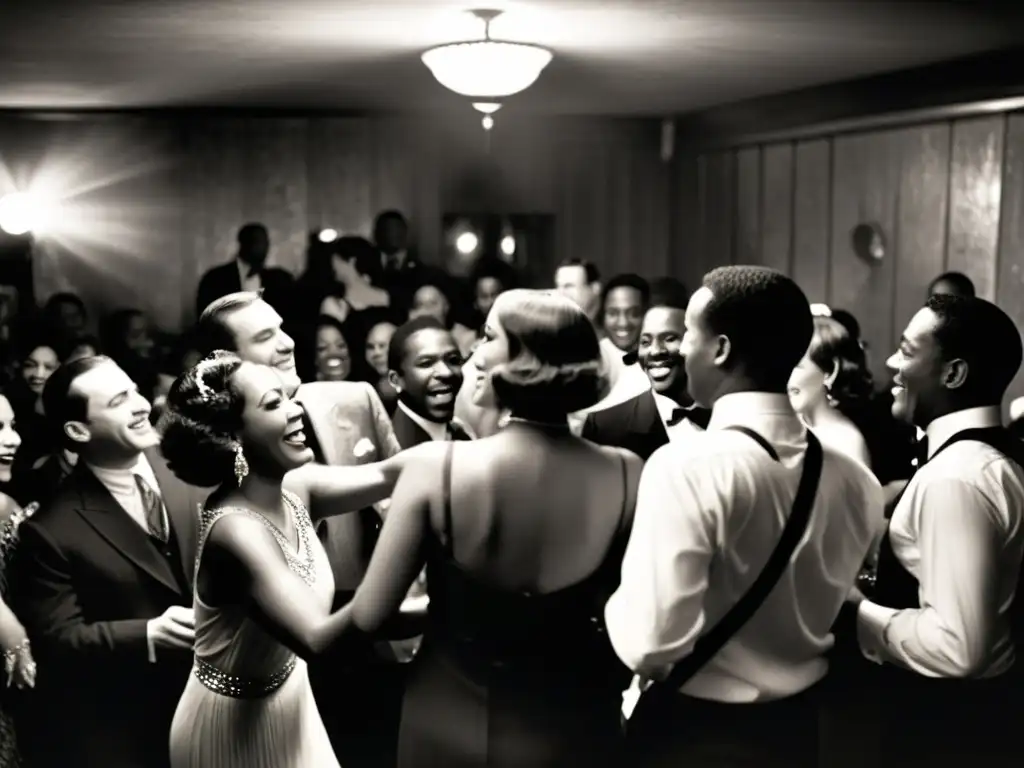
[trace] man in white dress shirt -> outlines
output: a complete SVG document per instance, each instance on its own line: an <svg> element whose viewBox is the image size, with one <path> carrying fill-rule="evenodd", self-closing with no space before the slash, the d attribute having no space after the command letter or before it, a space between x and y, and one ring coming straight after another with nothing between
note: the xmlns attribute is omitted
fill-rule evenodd
<svg viewBox="0 0 1024 768"><path fill-rule="evenodd" d="M621 584L605 608L608 633L618 657L642 679L661 678L691 652L698 637L716 624L753 584L782 535L802 473L808 436L786 395L787 380L811 341L812 323L808 302L796 284L777 271L759 267L733 265L709 272L687 308L682 346L690 394L697 404L714 409L707 431L659 449L646 463L639 487L634 525L623 563ZM744 765L813 766L817 761L817 712L808 693L827 673L826 653L834 641L829 631L859 571L882 512L882 492L877 480L856 461L825 448L819 485L807 531L790 564L763 605L718 654L686 683L659 722L638 723L631 765L735 766ZM726 427L742 426L757 432L779 456L777 462L751 437Z"/></svg>
<svg viewBox="0 0 1024 768"><path fill-rule="evenodd" d="M1021 713L1019 661L1014 665L1023 611L1017 603L1024 534L1024 446L1001 427L1000 403L1022 360L1021 338L1012 321L995 305L974 297L934 295L909 323L888 366L895 372L893 416L912 422L927 434L928 456L898 501L879 550L877 581L870 601L854 595L858 608L857 634L865 657L883 665L878 682L884 765L933 765L941 758L986 758L985 766L1020 751L1019 739L1008 745Z"/></svg>

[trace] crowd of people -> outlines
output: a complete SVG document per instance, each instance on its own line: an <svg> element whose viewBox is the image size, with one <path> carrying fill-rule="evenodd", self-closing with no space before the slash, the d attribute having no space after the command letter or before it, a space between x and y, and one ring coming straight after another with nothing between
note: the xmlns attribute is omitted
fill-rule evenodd
<svg viewBox="0 0 1024 768"><path fill-rule="evenodd" d="M814 303L784 274L758 266L719 267L691 293L675 278L621 274L605 280L590 262L564 261L541 289L527 289L508 263L485 260L462 282L416 260L403 216L391 210L378 217L374 237L313 241L303 276L268 267L269 236L258 223L240 229L236 258L207 272L198 286L196 328L177 340L158 339L136 310L121 310L96 337L76 296L55 295L32 321L5 324L10 381L0 398L1 636L8 687L0 703L0 766L169 766L176 768L508 766L839 766L865 762L904 767L972 757L996 766L1015 758L1011 724L1020 710L1018 648L1024 619L1016 600L1024 542L1024 442L1001 419L1001 403L1022 362L1021 336L1010 319L957 272L936 277L894 350L869 350L849 312ZM883 353L893 381L874 382L867 359Z"/></svg>

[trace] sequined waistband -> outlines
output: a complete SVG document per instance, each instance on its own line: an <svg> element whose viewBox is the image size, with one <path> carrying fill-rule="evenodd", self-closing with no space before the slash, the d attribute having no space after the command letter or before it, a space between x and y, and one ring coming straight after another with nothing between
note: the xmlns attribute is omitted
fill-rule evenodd
<svg viewBox="0 0 1024 768"><path fill-rule="evenodd" d="M292 656L290 660L279 670L268 678L246 678L225 673L199 658L195 659L193 668L196 678L207 688L215 693L233 698L246 699L262 698L272 693L283 685L296 666L296 657Z"/></svg>

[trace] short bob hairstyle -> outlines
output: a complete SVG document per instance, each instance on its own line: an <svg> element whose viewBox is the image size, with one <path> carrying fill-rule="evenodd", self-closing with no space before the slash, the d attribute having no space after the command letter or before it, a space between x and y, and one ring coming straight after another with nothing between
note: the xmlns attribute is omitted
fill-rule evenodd
<svg viewBox="0 0 1024 768"><path fill-rule="evenodd" d="M603 369L599 341L593 324L576 303L552 291L514 289L500 294L495 301L492 311L508 339L508 362L497 365L491 372L491 382L498 404L514 415L525 417L561 417L593 405L602 399L608 390L608 380Z"/></svg>

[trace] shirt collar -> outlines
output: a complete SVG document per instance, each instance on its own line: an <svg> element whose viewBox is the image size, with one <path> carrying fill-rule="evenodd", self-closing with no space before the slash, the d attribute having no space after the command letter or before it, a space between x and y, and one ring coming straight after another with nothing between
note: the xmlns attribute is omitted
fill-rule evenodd
<svg viewBox="0 0 1024 768"><path fill-rule="evenodd" d="M735 425L742 425L765 416L776 416L791 417L798 422L787 395L762 392L739 392L722 396L713 405L712 414L708 427L708 431Z"/></svg>
<svg viewBox="0 0 1024 768"><path fill-rule="evenodd" d="M432 422L417 414L400 399L398 399L398 406L405 414L426 432L432 441L444 441L448 439L447 425L443 423Z"/></svg>
<svg viewBox="0 0 1024 768"><path fill-rule="evenodd" d="M949 413L934 420L930 423L925 431L928 439L928 458L932 457L939 448L956 434L967 429L996 427L1002 424L1000 409L996 406L983 406Z"/></svg>
<svg viewBox="0 0 1024 768"><path fill-rule="evenodd" d="M680 406L675 401L668 397L652 390L651 391L659 414L663 422L667 422L672 418L674 410Z"/></svg>
<svg viewBox="0 0 1024 768"><path fill-rule="evenodd" d="M140 454L134 466L122 469L102 468L86 462L87 467L105 487L113 493L130 494L134 493L136 488L135 475L141 476L150 486L153 490L158 492L158 485L148 462L144 455Z"/></svg>

